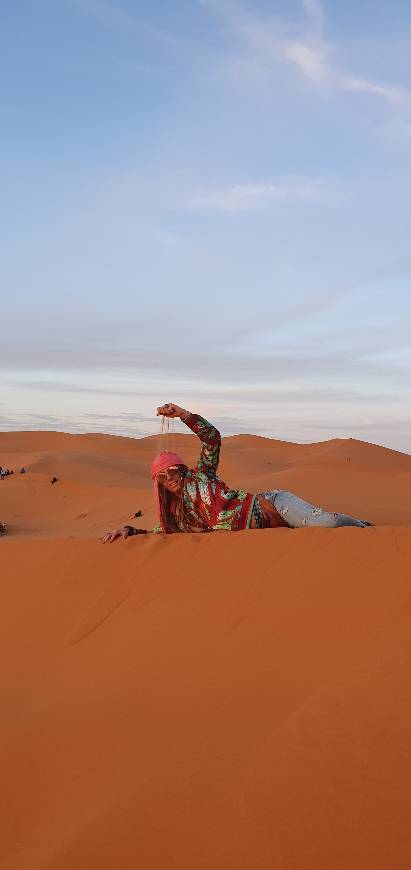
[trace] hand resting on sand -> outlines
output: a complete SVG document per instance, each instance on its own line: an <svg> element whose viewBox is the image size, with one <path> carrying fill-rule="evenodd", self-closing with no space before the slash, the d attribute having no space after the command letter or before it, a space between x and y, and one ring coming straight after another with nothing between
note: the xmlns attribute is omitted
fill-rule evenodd
<svg viewBox="0 0 411 870"><path fill-rule="evenodd" d="M129 535L130 533L129 528L125 526L119 529L114 529L106 533L102 539L102 543L113 542L120 537L125 540Z"/></svg>
<svg viewBox="0 0 411 870"><path fill-rule="evenodd" d="M102 543L112 542L121 537L125 540L130 536L148 534L149 532L144 529L138 529L128 525L125 525L119 529L114 529L106 533L102 539Z"/></svg>

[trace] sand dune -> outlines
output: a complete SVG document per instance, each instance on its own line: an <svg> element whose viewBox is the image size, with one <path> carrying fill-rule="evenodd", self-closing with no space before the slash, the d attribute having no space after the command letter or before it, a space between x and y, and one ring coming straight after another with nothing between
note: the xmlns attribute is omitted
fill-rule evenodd
<svg viewBox="0 0 411 870"><path fill-rule="evenodd" d="M255 491L281 485L334 509L354 512L379 524L374 529L310 529L145 537L103 546L97 539L107 527L130 519L137 508L145 512L140 524L149 527L154 519L147 465L159 446L159 438L134 439L25 432L0 434L0 465L28 469L0 483L0 517L11 529L0 541L2 614L0 635L2 812L0 847L1 870L193 870L409 870L411 853L410 782L411 457L358 441L334 441L301 446L243 435L224 439L220 475L230 483ZM198 439L180 434L168 440L192 465L198 453Z"/></svg>
<svg viewBox="0 0 411 870"><path fill-rule="evenodd" d="M4 480L0 496L0 511L17 535L34 535L87 536L102 535L107 526L130 521L137 510L144 510L144 524L148 527L156 521L152 509L152 487L148 472L149 464L154 454L162 448L165 437L150 436L139 440L106 435L75 435L47 432L22 432L18 433L0 433L0 464L18 471L23 465L29 473ZM360 441L336 439L316 444L300 445L242 434L224 439L219 474L229 483L252 492L276 488L287 488L324 507L366 517L381 525L411 525L411 456ZM189 465L195 464L198 452L198 439L193 435L173 434L167 440L169 448L181 453ZM52 476L59 477L58 485L50 486Z"/></svg>

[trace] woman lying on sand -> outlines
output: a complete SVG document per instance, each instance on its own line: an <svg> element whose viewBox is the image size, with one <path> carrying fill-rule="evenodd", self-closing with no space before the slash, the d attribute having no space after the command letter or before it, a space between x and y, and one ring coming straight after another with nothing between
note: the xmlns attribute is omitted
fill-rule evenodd
<svg viewBox="0 0 411 870"><path fill-rule="evenodd" d="M208 532L216 530L238 530L282 527L297 528L310 526L334 528L344 526L356 526L362 528L372 524L344 514L325 511L284 490L274 490L256 494L231 489L216 475L222 438L216 428L199 415L191 413L172 403L157 408L157 415L173 418L178 417L199 437L202 444L200 458L195 468L189 469L179 455L169 452L162 452L154 460L151 466L151 475L154 485L154 496L159 522L152 533L195 532ZM103 542L111 542L119 537L126 538L131 535L146 534L148 530L138 529L127 525L109 532L103 537Z"/></svg>

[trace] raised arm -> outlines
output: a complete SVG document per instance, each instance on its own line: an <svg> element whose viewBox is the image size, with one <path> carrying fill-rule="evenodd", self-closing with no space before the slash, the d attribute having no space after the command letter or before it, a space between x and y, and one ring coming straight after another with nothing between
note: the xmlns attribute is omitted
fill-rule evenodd
<svg viewBox="0 0 411 870"><path fill-rule="evenodd" d="M221 436L218 430L210 423L198 414L192 413L172 403L169 403L157 409L157 415L161 415L171 417L179 417L199 438L202 444L201 454L196 467L198 471L208 475L215 473L218 467L221 442Z"/></svg>

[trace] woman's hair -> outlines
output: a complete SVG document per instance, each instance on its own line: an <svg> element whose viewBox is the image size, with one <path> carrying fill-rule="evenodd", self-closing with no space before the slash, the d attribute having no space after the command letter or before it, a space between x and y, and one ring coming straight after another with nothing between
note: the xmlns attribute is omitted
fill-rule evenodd
<svg viewBox="0 0 411 870"><path fill-rule="evenodd" d="M160 509L160 520L163 530L168 534L182 531L184 526L184 506L182 493L175 495L167 490L162 484L157 483L159 507ZM186 465L179 465L182 480L188 470Z"/></svg>

